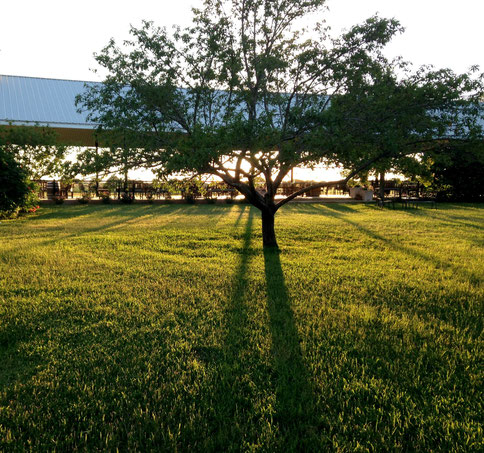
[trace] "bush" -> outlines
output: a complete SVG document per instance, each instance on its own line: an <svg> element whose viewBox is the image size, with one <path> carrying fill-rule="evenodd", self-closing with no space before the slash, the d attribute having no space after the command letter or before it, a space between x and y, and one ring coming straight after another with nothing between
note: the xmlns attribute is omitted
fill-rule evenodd
<svg viewBox="0 0 484 453"><path fill-rule="evenodd" d="M126 192L124 192L121 196L121 201L126 204L129 204L133 203L134 199L134 197L128 193Z"/></svg>
<svg viewBox="0 0 484 453"><path fill-rule="evenodd" d="M28 178L28 173L18 164L10 153L0 149L0 217L7 217L14 216L21 212L33 212L38 209L38 200L36 194L36 186Z"/></svg>
<svg viewBox="0 0 484 453"><path fill-rule="evenodd" d="M189 193L190 194L185 195L185 200L187 204L195 204L196 200L194 195Z"/></svg>
<svg viewBox="0 0 484 453"><path fill-rule="evenodd" d="M101 194L100 197L103 204L110 204L112 201L109 194Z"/></svg>
<svg viewBox="0 0 484 453"><path fill-rule="evenodd" d="M87 204L89 203L91 199L90 194L85 193L87 194L82 195L82 197L77 199L77 201L81 204Z"/></svg>
<svg viewBox="0 0 484 453"><path fill-rule="evenodd" d="M64 203L65 199L64 197L60 196L56 196L55 198L54 196L54 200L53 198L55 204L60 205Z"/></svg>
<svg viewBox="0 0 484 453"><path fill-rule="evenodd" d="M433 173L433 181L430 189L435 192L439 201L484 201L484 144L477 144L474 143L448 149L446 152L436 156L431 169Z"/></svg>

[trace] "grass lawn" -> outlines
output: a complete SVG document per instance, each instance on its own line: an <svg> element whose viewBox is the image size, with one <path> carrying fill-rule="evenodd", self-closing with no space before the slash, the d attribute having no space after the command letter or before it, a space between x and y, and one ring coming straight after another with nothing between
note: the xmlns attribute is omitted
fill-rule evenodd
<svg viewBox="0 0 484 453"><path fill-rule="evenodd" d="M262 252L259 212L245 205L204 205L60 206L44 207L30 218L0 222L0 451L20 450L229 451L483 451L483 343L484 207L477 205L443 205L435 209L381 210L371 206L293 204L282 209L275 218L281 253Z"/></svg>

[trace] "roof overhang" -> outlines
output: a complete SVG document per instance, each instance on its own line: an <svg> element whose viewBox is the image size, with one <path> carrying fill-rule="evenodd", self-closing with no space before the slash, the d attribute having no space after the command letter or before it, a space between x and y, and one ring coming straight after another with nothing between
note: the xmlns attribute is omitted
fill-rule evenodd
<svg viewBox="0 0 484 453"><path fill-rule="evenodd" d="M0 120L0 126L9 127L47 127L56 133L57 141L59 145L91 147L96 146L97 142L97 137L96 128L92 127L86 127L81 125L49 124L44 124L24 122L16 122Z"/></svg>
<svg viewBox="0 0 484 453"><path fill-rule="evenodd" d="M75 104L76 96L83 93L89 84L95 84L95 82L90 82L15 76L0 75L0 126L13 127L47 127L57 133L58 144L73 146L95 146L97 125L87 120L87 113L78 111Z"/></svg>

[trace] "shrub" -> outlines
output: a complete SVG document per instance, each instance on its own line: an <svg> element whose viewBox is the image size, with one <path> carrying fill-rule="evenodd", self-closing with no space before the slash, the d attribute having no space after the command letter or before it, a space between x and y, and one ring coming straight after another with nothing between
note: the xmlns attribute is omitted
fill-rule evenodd
<svg viewBox="0 0 484 453"><path fill-rule="evenodd" d="M439 201L484 201L484 144L478 144L472 143L448 149L444 152L436 156L431 168L433 175L433 180L430 188L432 192L435 192Z"/></svg>
<svg viewBox="0 0 484 453"><path fill-rule="evenodd" d="M112 200L109 194L101 194L100 197L103 204L110 204Z"/></svg>
<svg viewBox="0 0 484 453"><path fill-rule="evenodd" d="M126 204L129 204L133 203L134 199L134 197L128 193L126 192L124 192L121 196L121 201Z"/></svg>
<svg viewBox="0 0 484 453"><path fill-rule="evenodd" d="M89 203L91 199L90 194L86 193L82 195L82 197L77 199L77 201L81 204L87 204Z"/></svg>
<svg viewBox="0 0 484 453"><path fill-rule="evenodd" d="M35 184L28 180L28 173L18 164L10 153L0 149L0 216L5 217L14 216L21 212L34 212L30 209L38 210L38 200L36 194L36 188Z"/></svg>
<svg viewBox="0 0 484 453"><path fill-rule="evenodd" d="M53 198L55 204L60 205L64 203L65 199L65 198L61 196L57 196Z"/></svg>
<svg viewBox="0 0 484 453"><path fill-rule="evenodd" d="M195 196L192 194L188 194L184 196L187 204L195 204L196 200L195 201Z"/></svg>

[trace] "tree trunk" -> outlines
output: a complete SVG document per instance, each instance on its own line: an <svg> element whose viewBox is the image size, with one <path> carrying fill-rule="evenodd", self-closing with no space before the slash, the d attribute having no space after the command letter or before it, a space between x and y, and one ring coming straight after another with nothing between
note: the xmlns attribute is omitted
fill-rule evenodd
<svg viewBox="0 0 484 453"><path fill-rule="evenodd" d="M268 209L265 209L261 211L262 213L262 225L263 243L263 247L268 247L279 248L276 240L274 224L275 218L274 212Z"/></svg>
<svg viewBox="0 0 484 453"><path fill-rule="evenodd" d="M379 191L380 189L380 199L382 203L384 202L385 192L385 173L386 172L382 171L380 173Z"/></svg>
<svg viewBox="0 0 484 453"><path fill-rule="evenodd" d="M126 195L128 191L128 172L126 169L124 172L124 183L123 190Z"/></svg>

